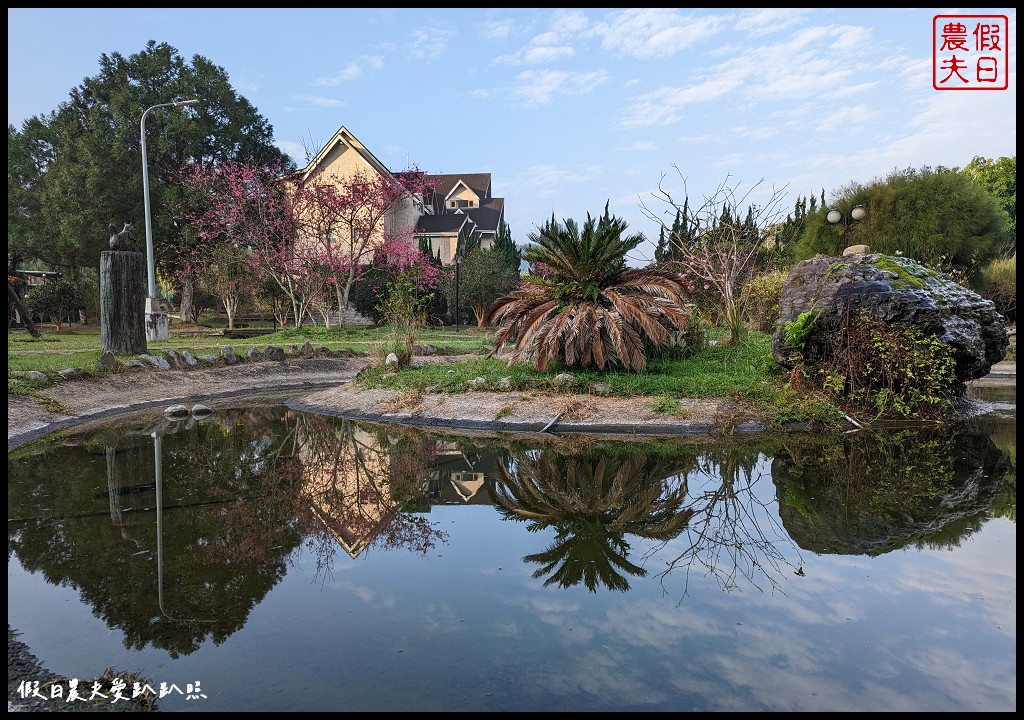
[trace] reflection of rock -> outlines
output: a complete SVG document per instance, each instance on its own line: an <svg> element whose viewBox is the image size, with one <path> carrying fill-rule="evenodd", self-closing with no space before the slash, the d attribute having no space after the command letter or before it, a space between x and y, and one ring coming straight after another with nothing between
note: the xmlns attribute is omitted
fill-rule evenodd
<svg viewBox="0 0 1024 720"><path fill-rule="evenodd" d="M772 344L773 358L785 367L794 367L783 330L787 322L795 321L804 311L821 312L803 348L802 359L805 364L814 364L828 354L830 335L839 327L844 309L860 310L877 319L890 323L909 323L918 327L925 335L938 337L954 350L957 381L964 382L987 375L993 364L1003 359L1009 342L1009 333L1004 319L991 302L937 273L906 258L872 254L857 254L840 258L820 256L798 263L791 272L780 300L780 315Z"/></svg>
<svg viewBox="0 0 1024 720"><path fill-rule="evenodd" d="M780 516L790 536L800 547L817 553L878 555L918 542L948 547L975 531L989 516L993 500L1002 490L1009 464L988 435L974 432L933 432L910 430L879 437L862 436L833 451L806 453L797 461L798 455L777 455L772 464L772 476L777 488Z"/></svg>

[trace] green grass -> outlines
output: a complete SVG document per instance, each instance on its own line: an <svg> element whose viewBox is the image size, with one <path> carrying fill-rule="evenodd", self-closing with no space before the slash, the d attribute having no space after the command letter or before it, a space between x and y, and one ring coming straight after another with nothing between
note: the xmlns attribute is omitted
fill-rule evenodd
<svg viewBox="0 0 1024 720"><path fill-rule="evenodd" d="M671 413L683 410L675 398L717 399L729 398L750 403L771 424L815 421L834 426L842 418L837 409L822 399L789 391L787 377L770 357L771 337L766 333L751 332L746 341L733 346L721 345L713 346L682 359L653 360L644 373L620 372L571 372L578 381L570 391L586 393L594 391L594 385L601 383L601 394L624 397L649 397L661 412ZM489 389L496 390L503 379L509 391L544 390L555 388L554 377L567 369L560 367L549 367L544 373L524 364L509 365L504 360L480 358L452 364L426 365L403 369L397 373L374 367L367 368L356 378L361 387L457 393L467 392L470 381L478 377L485 378Z"/></svg>
<svg viewBox="0 0 1024 720"><path fill-rule="evenodd" d="M219 354L224 347L231 346L240 354L253 346L264 348L271 344L289 349L293 345L301 346L307 342L317 348L325 347L331 350L343 349L363 354L388 337L386 329L304 327L300 329L289 328L250 338L226 338L213 329L209 335L177 334L172 324L167 342L148 342L148 351L154 355L168 350L189 351L194 355ZM59 333L45 327L38 339L23 331L8 332L8 372L34 370L49 373L76 366L86 372L94 372L101 355L100 327L76 325ZM491 348L485 332L474 328L461 328L459 332L446 328L426 328L417 336L417 343L435 345L440 353L455 354L485 353ZM134 356L118 356L122 361Z"/></svg>
<svg viewBox="0 0 1024 720"><path fill-rule="evenodd" d="M770 357L770 336L762 333L751 333L747 341L736 346L710 347L685 359L653 360L644 373L622 372L570 372L584 386L602 382L607 389L607 394L618 396L682 396L696 398L716 398L734 396L755 399L765 394L764 388L784 383L785 379ZM502 378L510 377L511 390L552 387L554 376L567 371L565 367L551 366L542 373L525 364L508 365L504 360L480 358L454 364L428 365L405 369L396 374L370 368L360 376L359 382L367 387L424 390L429 387L446 392L466 392L470 380L482 376L493 389Z"/></svg>
<svg viewBox="0 0 1024 720"><path fill-rule="evenodd" d="M682 359L654 359L643 373L571 371L577 382L570 392L596 392L594 386L600 383L600 394L624 397L648 397L668 414L679 411L673 398L717 399L730 398L751 403L769 422L810 421L832 422L838 418L837 410L821 400L789 391L787 378L770 357L771 335L752 331L744 342L734 345L713 345ZM503 378L509 391L553 389L555 375L568 370L555 364L542 373L525 364L508 365L507 361L485 357L492 347L485 331L465 326L458 333L451 328L423 328L415 342L436 346L440 354L479 355L457 363L431 363L393 373L374 367L366 368L357 379L361 386L415 391L466 392L470 381L482 376L490 389L497 389ZM309 343L316 348L347 349L363 355L390 337L387 329L305 327L298 329L290 328L252 338L234 339L216 335L177 335L172 324L167 342L149 343L148 350L156 355L165 350L190 351L195 355L220 353L223 347L232 346L240 355L252 346L276 345L287 349ZM77 367L87 374L94 373L101 355L99 329L78 326L60 333L46 332L36 340L23 331L8 333L8 372L37 370L51 375L64 368ZM33 384L9 376L9 394L39 395Z"/></svg>

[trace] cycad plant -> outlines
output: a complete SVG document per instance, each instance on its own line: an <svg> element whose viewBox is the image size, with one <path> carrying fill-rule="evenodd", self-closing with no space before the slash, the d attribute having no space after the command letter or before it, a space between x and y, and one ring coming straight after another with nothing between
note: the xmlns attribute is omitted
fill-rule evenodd
<svg viewBox="0 0 1024 720"><path fill-rule="evenodd" d="M511 345L510 365L524 360L542 372L551 361L563 360L567 366L589 369L619 368L638 371L645 369L649 354L666 351L676 345L692 318L684 302L684 288L678 275L663 270L627 268L625 256L645 239L642 234L625 234L627 222L606 212L599 220L588 215L582 228L570 218L561 225L553 219L528 237L532 243L523 254L534 269L515 292L497 301L491 309L490 323L496 327L495 353Z"/></svg>

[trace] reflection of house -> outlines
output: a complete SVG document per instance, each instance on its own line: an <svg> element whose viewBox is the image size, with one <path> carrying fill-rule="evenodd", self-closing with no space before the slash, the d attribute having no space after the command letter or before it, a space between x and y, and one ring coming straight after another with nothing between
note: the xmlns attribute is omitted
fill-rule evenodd
<svg viewBox="0 0 1024 720"><path fill-rule="evenodd" d="M469 173L465 174L426 174L422 177L430 188L422 196L410 197L397 205L387 214L384 230L391 233L401 228L412 228L414 236L426 239L430 244L431 252L446 264L452 261L458 248L472 235L479 235L483 249L490 247L504 221L504 198L493 198L491 191L491 177L489 173ZM395 182L401 174L390 171L343 125L304 168L292 176L302 183L342 184L360 175L367 177L382 177Z"/></svg>
<svg viewBox="0 0 1024 720"><path fill-rule="evenodd" d="M397 506L391 495L389 459L387 451L381 448L374 436L360 429L355 429L351 436L334 438L329 453L317 452L322 449L312 436L305 438L300 455L303 463L303 492L309 498L311 509L343 549L354 559L363 553L380 533L386 529Z"/></svg>
<svg viewBox="0 0 1024 720"><path fill-rule="evenodd" d="M464 501L469 501L476 495L484 484L485 478L484 473L472 472L452 472L450 478L450 483L460 498Z"/></svg>
<svg viewBox="0 0 1024 720"><path fill-rule="evenodd" d="M356 425L350 432L326 432L301 426L296 435L300 440L299 457L303 466L303 492L314 514L342 548L355 560L382 535L400 530L403 512L427 513L435 505L492 505L490 487L497 472L497 455L466 453L457 443L430 443L429 456L409 457L414 449L406 445L394 446Z"/></svg>

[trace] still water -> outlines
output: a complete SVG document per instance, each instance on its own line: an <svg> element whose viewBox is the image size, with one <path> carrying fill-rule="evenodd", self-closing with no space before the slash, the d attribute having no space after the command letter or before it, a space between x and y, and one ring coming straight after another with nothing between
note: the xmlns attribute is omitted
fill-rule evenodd
<svg viewBox="0 0 1024 720"><path fill-rule="evenodd" d="M46 667L69 678L93 678L109 666L179 688L158 702L164 711L1016 711L1015 394L990 399L986 414L951 432L895 430L842 436L644 442L552 441L438 435L296 412L277 402L222 409L202 420L134 422L52 436L9 454L9 622Z"/></svg>

